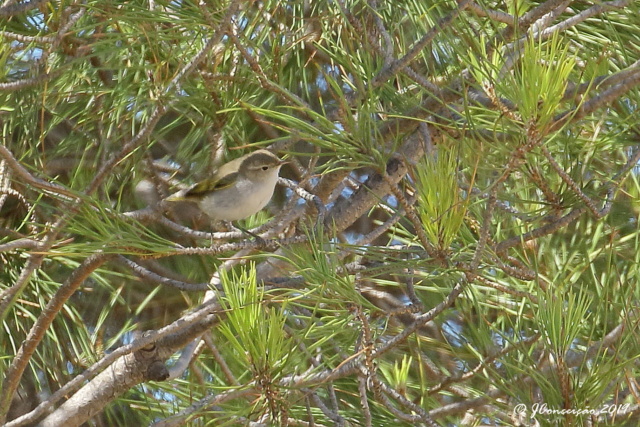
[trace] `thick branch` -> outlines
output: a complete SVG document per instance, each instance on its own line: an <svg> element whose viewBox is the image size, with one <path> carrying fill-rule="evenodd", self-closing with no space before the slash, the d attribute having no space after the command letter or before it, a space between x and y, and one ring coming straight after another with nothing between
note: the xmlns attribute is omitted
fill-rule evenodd
<svg viewBox="0 0 640 427"><path fill-rule="evenodd" d="M6 372L2 387L0 406L2 414L6 414L14 394L17 388L23 373L27 366L36 348L43 338L47 330L68 299L92 272L100 266L108 259L107 255L100 253L91 256L84 261L70 276L49 302L29 332L25 340L20 347L10 366Z"/></svg>

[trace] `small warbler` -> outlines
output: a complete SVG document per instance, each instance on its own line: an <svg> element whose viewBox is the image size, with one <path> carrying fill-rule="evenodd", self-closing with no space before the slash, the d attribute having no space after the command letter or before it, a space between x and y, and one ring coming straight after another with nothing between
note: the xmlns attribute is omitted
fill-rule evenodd
<svg viewBox="0 0 640 427"><path fill-rule="evenodd" d="M189 188L179 191L164 200L169 201L191 201L197 203L202 211L208 215L212 221L235 221L246 218L256 213L265 207L272 197L278 178L280 168L287 163L269 151L261 149L238 158L221 166L212 177L196 184Z"/></svg>

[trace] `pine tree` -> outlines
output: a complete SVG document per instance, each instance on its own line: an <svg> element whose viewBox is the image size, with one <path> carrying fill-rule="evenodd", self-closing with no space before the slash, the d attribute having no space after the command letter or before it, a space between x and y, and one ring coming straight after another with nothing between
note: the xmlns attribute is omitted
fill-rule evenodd
<svg viewBox="0 0 640 427"><path fill-rule="evenodd" d="M299 425L377 426L406 425L637 425L640 412L637 402L640 238L638 218L640 141L640 3L629 0L603 2L541 1L238 1L33 1L0 5L0 353L0 424L56 426ZM262 147L288 160L269 208L237 224L213 224L193 205L164 203L164 197L213 173L220 164Z"/></svg>

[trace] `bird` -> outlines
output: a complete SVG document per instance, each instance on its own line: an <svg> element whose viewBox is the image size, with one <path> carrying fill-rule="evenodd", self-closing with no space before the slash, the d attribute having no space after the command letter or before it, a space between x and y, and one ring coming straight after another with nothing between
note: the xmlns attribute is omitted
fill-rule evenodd
<svg viewBox="0 0 640 427"><path fill-rule="evenodd" d="M212 221L237 221L248 217L262 210L272 198L281 167L288 162L282 160L276 155L265 149L261 149L250 153L224 164L209 178L197 183L166 198L167 202L184 201L189 201L197 203L199 207Z"/></svg>

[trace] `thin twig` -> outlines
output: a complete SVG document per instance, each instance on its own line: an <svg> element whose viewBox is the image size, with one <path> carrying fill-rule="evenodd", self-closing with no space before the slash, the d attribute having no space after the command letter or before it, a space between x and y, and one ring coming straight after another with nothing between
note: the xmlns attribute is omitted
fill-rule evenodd
<svg viewBox="0 0 640 427"><path fill-rule="evenodd" d="M585 207L577 207L566 215L553 222L530 231L518 236L511 237L496 244L494 248L495 252L499 254L504 253L509 248L526 242L552 233L570 224L582 215L588 209Z"/></svg>
<svg viewBox="0 0 640 427"><path fill-rule="evenodd" d="M541 146L540 148L543 154L551 166L558 174L562 180L583 202L596 218L601 218L600 211L596 206L593 200L586 195L564 169L559 165L545 146Z"/></svg>
<svg viewBox="0 0 640 427"><path fill-rule="evenodd" d="M118 261L130 268L134 274L145 280L167 286L173 287L180 290L190 292L200 292L209 289L209 283L202 283L194 284L185 282L162 276L149 270L135 262L121 255L117 257Z"/></svg>
<svg viewBox="0 0 640 427"><path fill-rule="evenodd" d="M463 0L458 3L456 8L447 15L443 17L417 42L413 46L403 57L395 61L389 66L382 69L374 78L371 83L371 87L375 88L380 86L401 70L403 69L433 41L437 35L450 25L469 4L471 0Z"/></svg>

